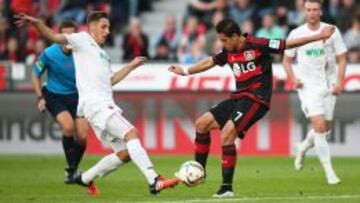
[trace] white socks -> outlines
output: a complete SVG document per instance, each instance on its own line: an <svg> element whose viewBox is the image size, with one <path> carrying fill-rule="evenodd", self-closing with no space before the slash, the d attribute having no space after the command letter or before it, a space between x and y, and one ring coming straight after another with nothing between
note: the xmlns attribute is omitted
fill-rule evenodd
<svg viewBox="0 0 360 203"><path fill-rule="evenodd" d="M142 146L139 139L132 139L126 143L127 148L131 159L137 166L139 168L146 178L149 184L153 184L155 179L158 175L153 169L153 165L148 156L146 152Z"/></svg>
<svg viewBox="0 0 360 203"><path fill-rule="evenodd" d="M111 153L113 154L110 154L101 159L98 163L91 168L85 172L83 173L81 178L84 183L87 184L89 183L99 176L102 177L108 174L116 169L121 165L124 163L118 158L118 157L115 153Z"/></svg>
<svg viewBox="0 0 360 203"><path fill-rule="evenodd" d="M322 133L318 133L314 132L314 142L316 151L319 159L324 169L327 176L330 175L335 174L332 166L331 161L330 149L328 143L326 139L327 134L329 134L329 132Z"/></svg>
<svg viewBox="0 0 360 203"><path fill-rule="evenodd" d="M300 150L304 152L305 153L311 148L314 146L314 138L315 134L314 136L315 131L312 128L307 134L306 138L300 143Z"/></svg>
<svg viewBox="0 0 360 203"><path fill-rule="evenodd" d="M139 139L133 139L126 143L129 155L131 159L137 166L145 176L149 184L153 184L155 179L159 175L154 171L152 163L143 147L141 145ZM102 177L108 174L118 168L118 167L124 163L118 158L118 156L114 153L108 155L103 158L94 166L82 174L82 180L85 184L89 183L99 176Z"/></svg>

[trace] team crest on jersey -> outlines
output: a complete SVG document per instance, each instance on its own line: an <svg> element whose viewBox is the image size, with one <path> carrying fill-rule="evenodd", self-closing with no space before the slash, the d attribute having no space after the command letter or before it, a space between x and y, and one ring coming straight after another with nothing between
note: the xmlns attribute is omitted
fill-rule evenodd
<svg viewBox="0 0 360 203"><path fill-rule="evenodd" d="M253 51L245 51L244 54L245 58L247 61L251 61L251 60L255 59L255 52Z"/></svg>

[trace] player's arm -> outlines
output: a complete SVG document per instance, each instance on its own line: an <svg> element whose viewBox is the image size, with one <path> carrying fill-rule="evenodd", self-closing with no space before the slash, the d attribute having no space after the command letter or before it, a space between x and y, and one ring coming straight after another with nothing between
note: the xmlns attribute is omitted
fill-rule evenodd
<svg viewBox="0 0 360 203"><path fill-rule="evenodd" d="M336 95L340 94L342 90L342 84L345 77L346 67L346 59L347 49L340 32L337 27L333 36L334 38L332 42L333 42L333 46L337 57L338 69L337 76L337 80L336 84L333 85L333 94Z"/></svg>
<svg viewBox="0 0 360 203"><path fill-rule="evenodd" d="M32 83L34 90L35 93L38 99L42 99L43 97L41 89L41 78L34 74L32 74Z"/></svg>
<svg viewBox="0 0 360 203"><path fill-rule="evenodd" d="M34 74L32 74L32 82L35 94L36 94L37 98L37 107L40 112L41 112L45 111L46 107L45 106L46 103L44 97L43 97L41 89L42 89L41 82L41 78L40 78Z"/></svg>
<svg viewBox="0 0 360 203"><path fill-rule="evenodd" d="M113 86L125 78L130 72L134 70L138 67L142 65L147 61L146 57L135 57L131 62L127 64L122 68L118 71L114 73L114 74L111 78L111 82Z"/></svg>
<svg viewBox="0 0 360 203"><path fill-rule="evenodd" d="M287 77L292 83L295 88L301 88L303 85L299 79L295 76L293 69L293 61L294 59L295 58L284 55L283 60L283 66L286 73Z"/></svg>
<svg viewBox="0 0 360 203"><path fill-rule="evenodd" d="M202 72L207 70L215 66L215 63L213 58L211 57L209 57L205 59L186 69L176 65L171 65L168 70L178 75L183 75L181 76L189 75Z"/></svg>
<svg viewBox="0 0 360 203"><path fill-rule="evenodd" d="M55 43L63 44L67 44L67 42L66 38L64 34L56 33L54 32L48 27L40 20L31 16L22 13L14 16L16 20L15 23L18 27L21 27L25 25L25 24L29 24L35 27L37 31L43 35L46 38L51 41Z"/></svg>
<svg viewBox="0 0 360 203"><path fill-rule="evenodd" d="M333 94L336 95L340 94L342 90L342 84L345 77L346 67L346 52L337 56L338 68L337 81L335 85L334 83L333 90Z"/></svg>
<svg viewBox="0 0 360 203"><path fill-rule="evenodd" d="M44 61L45 54L43 52L39 57L35 64L33 68L32 78L32 82L33 88L37 98L37 106L40 112L43 112L45 109L45 100L42 93L42 84L41 77L45 70L46 69Z"/></svg>
<svg viewBox="0 0 360 203"><path fill-rule="evenodd" d="M312 35L310 36L298 38L292 39L288 39L286 42L286 49L294 48L300 46L316 41L329 39L328 38L335 32L335 27L333 26L326 26L328 27L324 27L319 34Z"/></svg>

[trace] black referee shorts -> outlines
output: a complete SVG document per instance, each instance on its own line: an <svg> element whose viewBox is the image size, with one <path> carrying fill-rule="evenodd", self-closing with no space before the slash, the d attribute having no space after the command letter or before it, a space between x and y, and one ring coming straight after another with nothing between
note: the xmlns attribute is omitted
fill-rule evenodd
<svg viewBox="0 0 360 203"><path fill-rule="evenodd" d="M71 94L59 94L48 91L46 87L43 87L42 90L43 95L46 102L46 107L47 109L54 118L60 113L64 111L68 111L74 119L76 118L78 102L78 95L77 93Z"/></svg>
<svg viewBox="0 0 360 203"><path fill-rule="evenodd" d="M264 105L251 99L246 97L240 98L231 98L223 101L217 105L210 109L210 113L212 114L219 125L223 128L228 120L232 120L234 122L236 129L239 138L243 139L247 131L252 125L265 116L265 115L269 109Z"/></svg>

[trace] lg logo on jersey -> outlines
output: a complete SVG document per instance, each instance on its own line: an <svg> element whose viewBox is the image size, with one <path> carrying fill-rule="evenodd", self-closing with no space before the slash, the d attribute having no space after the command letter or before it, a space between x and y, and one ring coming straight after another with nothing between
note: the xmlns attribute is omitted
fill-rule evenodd
<svg viewBox="0 0 360 203"><path fill-rule="evenodd" d="M245 65L243 64L234 63L233 66L233 70L235 75L239 76L243 73L251 72L256 70L256 67L255 62L250 62Z"/></svg>

